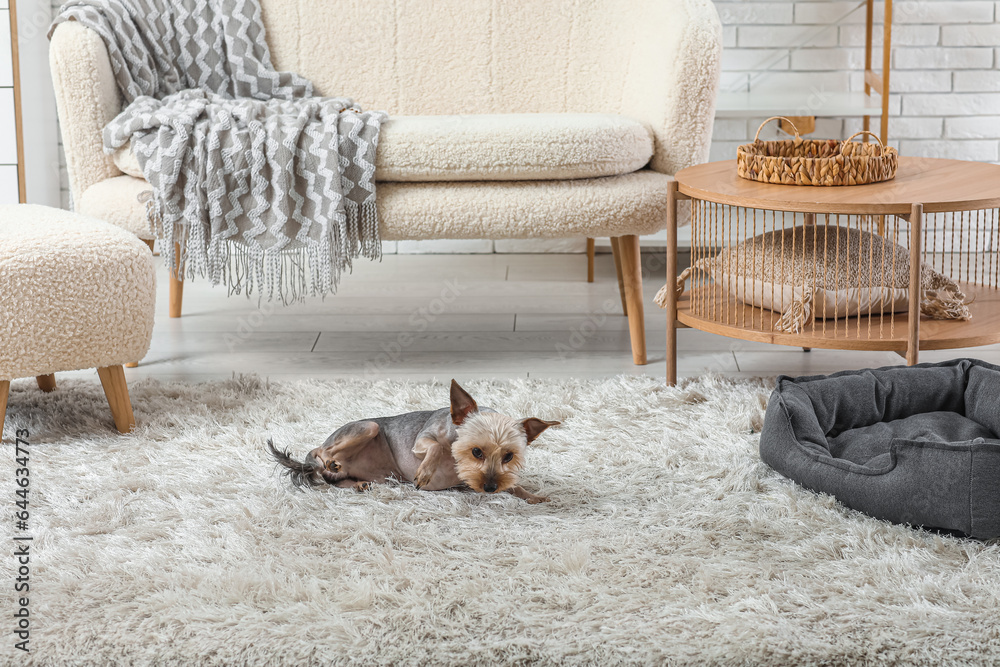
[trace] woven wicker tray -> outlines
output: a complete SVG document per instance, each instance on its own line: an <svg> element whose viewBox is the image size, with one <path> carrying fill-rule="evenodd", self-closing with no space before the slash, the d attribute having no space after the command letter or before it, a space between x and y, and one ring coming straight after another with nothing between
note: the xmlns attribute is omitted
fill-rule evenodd
<svg viewBox="0 0 1000 667"><path fill-rule="evenodd" d="M791 185L828 186L861 185L893 179L897 170L898 152L893 148L884 146L878 136L868 131L858 132L845 141L833 140L803 140L790 120L783 117L772 117L761 123L753 143L739 146L737 150L737 172L740 177L758 182ZM779 119L788 121L795 131L795 138L791 140L760 141L759 132L768 122ZM878 143L854 143L853 138L866 134L874 137Z"/></svg>

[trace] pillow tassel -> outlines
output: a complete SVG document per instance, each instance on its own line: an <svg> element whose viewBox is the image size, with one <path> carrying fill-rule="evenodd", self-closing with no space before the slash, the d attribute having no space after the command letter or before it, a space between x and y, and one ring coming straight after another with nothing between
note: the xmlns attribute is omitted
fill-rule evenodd
<svg viewBox="0 0 1000 667"><path fill-rule="evenodd" d="M925 265L922 270L930 273L930 278L926 284L920 306L922 314L934 319L971 320L971 313L968 308L970 301L955 281Z"/></svg>
<svg viewBox="0 0 1000 667"><path fill-rule="evenodd" d="M678 297L683 293L686 280L696 271L705 271L711 273L711 263L714 258L706 258L697 261L694 265L685 269L677 278L675 289ZM663 286L657 293L654 298L654 302L661 308L666 308L666 300L668 292L669 283Z"/></svg>
<svg viewBox="0 0 1000 667"><path fill-rule="evenodd" d="M775 330L787 333L796 334L800 333L802 328L812 317L812 303L815 290L810 286L803 286L802 296L796 300L784 311L775 328Z"/></svg>

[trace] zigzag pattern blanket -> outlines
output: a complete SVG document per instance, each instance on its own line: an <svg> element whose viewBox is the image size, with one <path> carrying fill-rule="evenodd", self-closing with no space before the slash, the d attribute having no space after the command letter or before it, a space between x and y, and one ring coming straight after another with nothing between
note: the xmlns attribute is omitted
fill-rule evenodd
<svg viewBox="0 0 1000 667"><path fill-rule="evenodd" d="M154 194L147 206L169 267L184 267L187 277L206 276L215 284L224 283L234 292L258 290L263 297L285 300L335 292L341 272L359 255L375 260L381 253L375 198L374 165L382 112L363 112L348 98L314 97L311 82L293 73L276 71L271 62L258 0L72 0L62 7L52 26L72 19L96 31L104 40L126 108L104 129L105 152L111 153L129 141Z"/></svg>

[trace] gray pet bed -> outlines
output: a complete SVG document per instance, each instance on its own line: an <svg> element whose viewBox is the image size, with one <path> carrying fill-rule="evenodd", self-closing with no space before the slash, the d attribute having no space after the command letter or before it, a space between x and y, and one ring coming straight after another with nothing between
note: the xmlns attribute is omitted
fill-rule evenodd
<svg viewBox="0 0 1000 667"><path fill-rule="evenodd" d="M841 372L833 375L796 378L781 376L769 401L760 442L761 459L779 472L810 489L831 494L846 505L875 517L901 523L960 532L984 540L1000 535L1000 367L980 361L965 359L936 364Z"/></svg>

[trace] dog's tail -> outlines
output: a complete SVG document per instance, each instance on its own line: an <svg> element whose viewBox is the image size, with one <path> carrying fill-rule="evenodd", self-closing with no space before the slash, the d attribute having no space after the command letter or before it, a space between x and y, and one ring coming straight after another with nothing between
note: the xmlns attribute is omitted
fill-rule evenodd
<svg viewBox="0 0 1000 667"><path fill-rule="evenodd" d="M321 466L308 460L300 462L292 458L287 450L283 451L277 449L270 438L267 444L270 455L277 463L285 468L283 472L287 475L294 486L299 488L304 487L322 485L321 476L322 470Z"/></svg>

